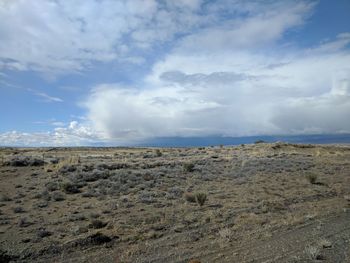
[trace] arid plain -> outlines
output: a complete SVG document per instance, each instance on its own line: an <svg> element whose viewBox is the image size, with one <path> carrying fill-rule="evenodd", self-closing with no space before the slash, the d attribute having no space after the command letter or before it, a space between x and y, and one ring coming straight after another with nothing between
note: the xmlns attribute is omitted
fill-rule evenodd
<svg viewBox="0 0 350 263"><path fill-rule="evenodd" d="M250 145L185 148L1 148L0 155L0 262L202 262L350 262L350 145L310 145L279 143L259 143Z"/></svg>

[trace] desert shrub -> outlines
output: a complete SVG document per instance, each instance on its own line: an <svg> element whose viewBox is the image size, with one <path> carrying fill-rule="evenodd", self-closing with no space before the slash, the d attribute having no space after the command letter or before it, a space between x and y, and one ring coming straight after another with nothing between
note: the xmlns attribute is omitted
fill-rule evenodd
<svg viewBox="0 0 350 263"><path fill-rule="evenodd" d="M97 219L93 219L95 220L91 220L91 222L90 227L96 229L104 228L107 224L107 223Z"/></svg>
<svg viewBox="0 0 350 263"><path fill-rule="evenodd" d="M149 173L147 173L143 175L143 179L146 181L149 181L154 179L152 175ZM135 181L137 180L137 178L130 177L130 179L128 180Z"/></svg>
<svg viewBox="0 0 350 263"><path fill-rule="evenodd" d="M183 192L183 190L178 187L174 186L176 187L173 187L169 189L168 188L167 198L169 199L173 199L180 198L182 196Z"/></svg>
<svg viewBox="0 0 350 263"><path fill-rule="evenodd" d="M112 241L113 240L109 237L101 233L95 233L79 241L79 244L83 245L81 246L97 245L101 245Z"/></svg>
<svg viewBox="0 0 350 263"><path fill-rule="evenodd" d="M94 169L92 172L88 172L82 173L79 175L79 179L80 179L87 182L93 182L102 179L107 179L110 175L108 171L103 171L98 169Z"/></svg>
<svg viewBox="0 0 350 263"><path fill-rule="evenodd" d="M32 166L42 166L46 163L41 159L37 158L31 158L29 162L29 165Z"/></svg>
<svg viewBox="0 0 350 263"><path fill-rule="evenodd" d="M72 234L77 235L88 232L88 228L84 226L76 226L72 228Z"/></svg>
<svg viewBox="0 0 350 263"><path fill-rule="evenodd" d="M72 194L79 193L80 191L77 185L70 182L65 182L61 184L61 188L64 192L68 194Z"/></svg>
<svg viewBox="0 0 350 263"><path fill-rule="evenodd" d="M115 184L107 190L107 194L112 195L118 195L120 192L120 186L117 184Z"/></svg>
<svg viewBox="0 0 350 263"><path fill-rule="evenodd" d="M54 192L52 194L52 199L55 201L61 201L65 200L65 197L63 193L58 191Z"/></svg>
<svg viewBox="0 0 350 263"><path fill-rule="evenodd" d="M150 192L146 192L144 191L139 194L138 198L141 203L149 204L154 203L156 202L154 193Z"/></svg>
<svg viewBox="0 0 350 263"><path fill-rule="evenodd" d="M317 179L317 175L312 173L308 174L307 175L307 180L312 184L316 184Z"/></svg>
<svg viewBox="0 0 350 263"><path fill-rule="evenodd" d="M310 260L321 260L323 258L321 252L319 248L315 246L310 246L305 249L305 253Z"/></svg>
<svg viewBox="0 0 350 263"><path fill-rule="evenodd" d="M185 200L189 202L194 203L196 202L196 198L194 194L189 192L188 192L184 194Z"/></svg>
<svg viewBox="0 0 350 263"><path fill-rule="evenodd" d="M262 213L273 212L277 212L282 211L287 209L283 201L269 201L265 200L260 203L260 208Z"/></svg>
<svg viewBox="0 0 350 263"><path fill-rule="evenodd" d="M59 186L57 182L48 182L46 185L47 190L52 192L53 191L58 190L59 188Z"/></svg>
<svg viewBox="0 0 350 263"><path fill-rule="evenodd" d="M195 165L192 163L185 163L184 162L183 167L184 172L193 172L194 170Z"/></svg>
<svg viewBox="0 0 350 263"><path fill-rule="evenodd" d="M112 182L108 180L102 179L104 180L100 180L94 184L94 188L109 188L117 184L114 182Z"/></svg>
<svg viewBox="0 0 350 263"><path fill-rule="evenodd" d="M82 214L73 214L69 216L69 221L73 222L74 221L82 221L86 220L86 216Z"/></svg>
<svg viewBox="0 0 350 263"><path fill-rule="evenodd" d="M265 143L265 141L263 140L256 140L254 143L256 144Z"/></svg>
<svg viewBox="0 0 350 263"><path fill-rule="evenodd" d="M58 164L59 162L59 158L54 158L50 160L50 163L53 164Z"/></svg>
<svg viewBox="0 0 350 263"><path fill-rule="evenodd" d="M35 203L34 203L32 207L35 209L40 208L44 208L48 206L48 202L46 201L40 201Z"/></svg>
<svg viewBox="0 0 350 263"><path fill-rule="evenodd" d="M25 212L23 208L21 207L14 207L13 209L14 213L24 213Z"/></svg>
<svg viewBox="0 0 350 263"><path fill-rule="evenodd" d="M97 197L98 195L98 193L93 189L88 189L86 192L82 193L82 197L87 197L85 198L93 197Z"/></svg>
<svg viewBox="0 0 350 263"><path fill-rule="evenodd" d="M162 155L162 151L161 153L160 149L156 149L155 153L157 157L161 157Z"/></svg>
<svg viewBox="0 0 350 263"><path fill-rule="evenodd" d="M31 225L33 223L31 222L25 217L24 218L20 218L18 222L18 226L21 227L27 227Z"/></svg>
<svg viewBox="0 0 350 263"><path fill-rule="evenodd" d="M94 165L85 165L82 167L82 171L85 172L89 172L93 170L94 169Z"/></svg>
<svg viewBox="0 0 350 263"><path fill-rule="evenodd" d="M0 196L0 200L1 202L5 202L12 201L12 199L8 196L4 194L1 194Z"/></svg>
<svg viewBox="0 0 350 263"><path fill-rule="evenodd" d="M109 170L109 171L121 169L128 168L129 166L129 164L125 163L115 163L111 164L101 163L95 165L96 169L101 170Z"/></svg>
<svg viewBox="0 0 350 263"><path fill-rule="evenodd" d="M332 246L332 242L330 240L326 239L321 239L319 242L319 243L322 248L331 248Z"/></svg>
<svg viewBox="0 0 350 263"><path fill-rule="evenodd" d="M41 159L33 157L21 156L16 156L9 161L5 163L6 165L11 166L17 167L32 166L40 166L44 165L44 161Z"/></svg>
<svg viewBox="0 0 350 263"><path fill-rule="evenodd" d="M35 198L40 198L46 201L49 201L51 198L49 192L46 190L42 191L42 192L35 195Z"/></svg>
<svg viewBox="0 0 350 263"><path fill-rule="evenodd" d="M90 212L88 216L92 219L95 219L100 217L101 216L100 213L92 211L93 212Z"/></svg>
<svg viewBox="0 0 350 263"><path fill-rule="evenodd" d="M205 202L207 199L207 195L204 193L197 193L195 194L196 202L201 206L203 206Z"/></svg>
<svg viewBox="0 0 350 263"><path fill-rule="evenodd" d="M38 228L37 235L38 237L42 238L46 237L51 236L52 233L48 231L44 228L40 228L39 230Z"/></svg>
<svg viewBox="0 0 350 263"><path fill-rule="evenodd" d="M63 164L60 168L59 166L59 170L58 168L59 173L66 174L66 173L75 172L77 168L76 167L75 165L71 165Z"/></svg>
<svg viewBox="0 0 350 263"><path fill-rule="evenodd" d="M273 150L279 149L282 148L282 145L278 143L277 143L271 147Z"/></svg>

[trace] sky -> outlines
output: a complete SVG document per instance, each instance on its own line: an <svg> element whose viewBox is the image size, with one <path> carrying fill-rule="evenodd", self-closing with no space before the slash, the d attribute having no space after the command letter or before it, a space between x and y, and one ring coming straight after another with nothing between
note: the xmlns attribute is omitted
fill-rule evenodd
<svg viewBox="0 0 350 263"><path fill-rule="evenodd" d="M290 0L272 1L216 0L42 0L0 0L0 145L31 146L95 145L102 144L125 145L167 137L243 136L272 135L338 134L350 133L350 0Z"/></svg>

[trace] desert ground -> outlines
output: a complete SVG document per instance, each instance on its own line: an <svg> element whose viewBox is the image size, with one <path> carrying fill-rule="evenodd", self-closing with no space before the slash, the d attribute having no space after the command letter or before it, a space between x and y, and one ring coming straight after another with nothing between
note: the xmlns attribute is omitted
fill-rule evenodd
<svg viewBox="0 0 350 263"><path fill-rule="evenodd" d="M259 143L250 145L185 148L0 148L0 262L185 262L244 262L350 262L350 145L310 145L279 143Z"/></svg>

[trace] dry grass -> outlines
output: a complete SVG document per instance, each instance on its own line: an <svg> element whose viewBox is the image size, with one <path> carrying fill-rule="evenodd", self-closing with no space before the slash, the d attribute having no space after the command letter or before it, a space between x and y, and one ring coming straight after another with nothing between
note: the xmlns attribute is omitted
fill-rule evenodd
<svg viewBox="0 0 350 263"><path fill-rule="evenodd" d="M220 229L218 233L219 238L219 242L222 246L226 246L229 242L233 241L234 237L234 231L232 229L228 228L222 228L224 229Z"/></svg>
<svg viewBox="0 0 350 263"><path fill-rule="evenodd" d="M33 256L50 244L55 244L59 247L68 247L67 251L58 251L64 256L63 261L70 257L72 253L86 253L86 261L100 253L102 263L104 254L113 255L121 262L187 262L192 258L207 262L247 262L231 251L249 251L253 255L266 252L253 245L257 242L267 242L283 231L296 229L303 224L307 225L341 212L348 207L350 191L349 164L350 152L334 147L319 150L323 153L315 157L316 148L279 144L275 150L271 144L258 144L241 147L220 147L180 149L161 149L161 156L153 149L58 149L46 156L45 172L42 167L20 167L0 166L1 179L0 220L0 240L14 244L11 253L18 255L26 248ZM69 244L89 241L88 237L97 231L114 241L102 245L88 243L85 247L76 246L73 251ZM317 257L317 252L310 248L306 251L303 246L297 255L302 258ZM34 242L44 218L45 230L53 234ZM322 184L311 185L304 177L308 173L317 175ZM47 149L23 152L19 149L19 155L38 156ZM335 249L324 241L319 241L316 247L325 248L322 252ZM43 251L49 260L56 256ZM223 258L209 258L210 256L222 254ZM282 244L278 244L277 253L284 248ZM59 159L58 163L49 163L54 158ZM332 151L340 154L324 154ZM0 244L0 250L7 249ZM16 207L24 208L17 212Z"/></svg>
<svg viewBox="0 0 350 263"><path fill-rule="evenodd" d="M203 206L207 199L207 194L203 193L196 193L195 196L196 202L201 206Z"/></svg>
<svg viewBox="0 0 350 263"><path fill-rule="evenodd" d="M322 259L322 257L321 250L316 246L309 246L305 248L305 253L307 257L311 260L318 260Z"/></svg>
<svg viewBox="0 0 350 263"><path fill-rule="evenodd" d="M312 184L316 184L317 180L317 178L318 178L316 174L310 173L308 175L307 173L307 177L306 175L308 181Z"/></svg>
<svg viewBox="0 0 350 263"><path fill-rule="evenodd" d="M47 172L52 172L57 174L63 167L67 166L78 165L81 163L81 159L79 155L73 155L66 158L57 158L57 163L46 163L44 169Z"/></svg>

